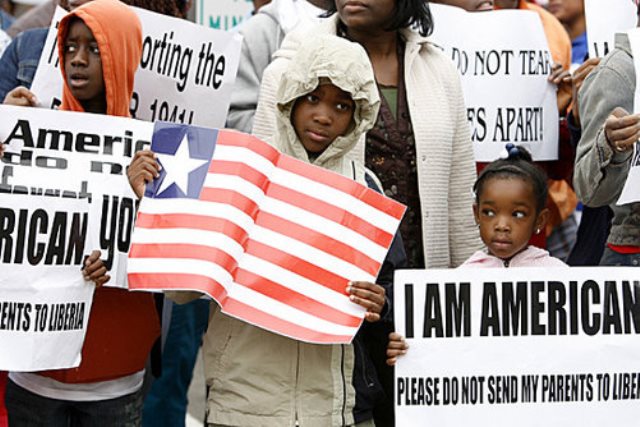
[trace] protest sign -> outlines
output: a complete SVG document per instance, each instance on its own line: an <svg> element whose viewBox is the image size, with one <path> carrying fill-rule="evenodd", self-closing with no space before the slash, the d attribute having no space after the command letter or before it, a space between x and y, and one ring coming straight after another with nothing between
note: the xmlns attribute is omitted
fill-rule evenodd
<svg viewBox="0 0 640 427"><path fill-rule="evenodd" d="M2 264L0 275L0 362L0 370L19 371L32 371L74 367L80 364L80 354L88 322L94 288L94 284L85 282L80 271L85 251L83 234L88 224L88 203L83 199L49 198L5 193L4 184L0 190L0 260Z"/></svg>
<svg viewBox="0 0 640 427"><path fill-rule="evenodd" d="M142 59L135 77L134 91L130 110L133 118L149 121L159 120L213 127L224 127L229 106L231 93L237 72L241 45L241 36L200 26L184 20L154 13L143 9L134 8L142 24L143 36ZM59 67L56 31L58 23L66 12L59 7L52 22L31 89L39 100L42 107L56 107L60 104L63 83Z"/></svg>
<svg viewBox="0 0 640 427"><path fill-rule="evenodd" d="M436 25L430 40L443 49L445 54L453 60L461 76L476 161L489 162L499 157L508 142L525 146L531 153L535 160L556 160L558 155L558 115L556 95L556 87L547 81L553 62L538 14L528 11L506 10L489 13L469 13L460 8L430 4Z"/></svg>
<svg viewBox="0 0 640 427"><path fill-rule="evenodd" d="M640 285L636 268L551 268L419 270L396 271L394 287L395 330L407 337L408 353L398 359L395 381L396 424L402 426L421 425L424 419L437 426L542 426L551 427L612 425L630 427L636 425L640 410L640 370L637 365L640 354Z"/></svg>
<svg viewBox="0 0 640 427"><path fill-rule="evenodd" d="M253 0L198 0L195 2L196 14L196 22L200 24L211 28L223 30L229 30L239 25L251 16L251 11L254 9Z"/></svg>
<svg viewBox="0 0 640 427"><path fill-rule="evenodd" d="M637 141L634 147L628 174L626 181L619 198L616 204L621 205L640 201L640 152ZM632 29L627 32L633 56L635 70L640 70L640 29ZM636 72L635 90L634 97L634 111L636 114L640 113L640 73Z"/></svg>
<svg viewBox="0 0 640 427"><path fill-rule="evenodd" d="M346 289L350 280L374 282L404 212L404 206L346 177L282 154L266 143L254 137L233 131L205 129L171 124L157 124L151 145L163 168L159 177L149 184L141 203L128 257L129 289L199 291L215 298L224 313L288 337L314 343L349 343L357 332L364 316L364 308L350 301Z"/></svg>
<svg viewBox="0 0 640 427"><path fill-rule="evenodd" d="M5 156L0 163L0 190L9 194L26 194L41 198L44 203L51 199L78 200L88 202L89 218L87 236L96 246L87 249L101 249L106 266L111 270L112 279L107 286L126 287L126 257L129 249L131 232L135 218L137 199L130 187L126 175L126 169L136 151L149 148L154 124L137 120L84 113L66 112L42 109L0 106L0 140L7 144Z"/></svg>
<svg viewBox="0 0 640 427"><path fill-rule="evenodd" d="M64 368L77 366L90 309L94 286L84 281L80 272L84 255L99 248L112 277L109 286L126 287L126 259L136 211L137 199L129 186L125 172L135 151L149 146L153 127L151 123L116 117L41 109L0 106L0 139L6 146L6 152L0 163L0 194L3 207L0 211L0 258L3 263L0 282L0 348L14 348L15 352L0 355L0 369L19 371Z"/></svg>
<svg viewBox="0 0 640 427"><path fill-rule="evenodd" d="M615 34L624 32L635 27L637 22L636 5L635 0L584 0L588 47L589 51L589 57L593 58L598 57L603 57L614 48L614 38Z"/></svg>

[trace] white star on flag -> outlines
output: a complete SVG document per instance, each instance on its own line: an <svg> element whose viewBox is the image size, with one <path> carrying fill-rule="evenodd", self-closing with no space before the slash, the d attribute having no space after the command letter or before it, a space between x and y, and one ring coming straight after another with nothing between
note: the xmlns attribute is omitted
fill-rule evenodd
<svg viewBox="0 0 640 427"><path fill-rule="evenodd" d="M156 153L162 166L166 173L165 177L156 193L160 194L170 186L173 182L183 193L187 194L188 190L188 181L190 173L209 161L208 160L196 159L191 158L189 150L189 142L186 133L175 154L171 155L160 153Z"/></svg>

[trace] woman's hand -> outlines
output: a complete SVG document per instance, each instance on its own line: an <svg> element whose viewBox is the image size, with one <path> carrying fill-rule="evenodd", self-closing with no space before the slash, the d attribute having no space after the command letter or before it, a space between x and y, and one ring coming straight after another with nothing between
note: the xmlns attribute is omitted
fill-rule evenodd
<svg viewBox="0 0 640 427"><path fill-rule="evenodd" d="M89 257L85 260L83 270L82 268L83 275L85 280L95 282L96 287L100 287L109 281L110 277L107 273L107 269L103 262L100 258L100 251L94 250Z"/></svg>
<svg viewBox="0 0 640 427"><path fill-rule="evenodd" d="M361 281L352 281L347 288L347 293L349 293L351 301L367 309L365 315L365 319L369 322L376 322L380 320L380 314L384 306L385 300L385 289L381 286L373 283Z"/></svg>
<svg viewBox="0 0 640 427"><path fill-rule="evenodd" d="M37 106L38 102L36 97L30 90L22 86L20 86L8 92L4 100L4 104L16 106L21 106L25 107L32 106Z"/></svg>
<svg viewBox="0 0 640 427"><path fill-rule="evenodd" d="M548 79L552 83L556 84L558 89L557 94L557 105L560 116L565 116L568 108L572 100L572 76L570 72L566 70L564 70L560 64L554 64L552 67L552 72Z"/></svg>
<svg viewBox="0 0 640 427"><path fill-rule="evenodd" d="M635 114L631 115L627 111L620 107L616 107L611 113L605 122L604 129L606 140L614 151L619 152L625 152L633 149L634 144L640 137L640 114Z"/></svg>
<svg viewBox="0 0 640 427"><path fill-rule="evenodd" d="M399 357L407 353L409 347L405 340L403 336L395 332L389 333L389 341L387 345L387 349L386 354L387 355L386 364L393 367L396 363L398 358Z"/></svg>
<svg viewBox="0 0 640 427"><path fill-rule="evenodd" d="M143 197L146 184L158 177L161 167L157 160L156 154L149 150L144 150L136 153L127 170L127 175L131 186L139 200Z"/></svg>

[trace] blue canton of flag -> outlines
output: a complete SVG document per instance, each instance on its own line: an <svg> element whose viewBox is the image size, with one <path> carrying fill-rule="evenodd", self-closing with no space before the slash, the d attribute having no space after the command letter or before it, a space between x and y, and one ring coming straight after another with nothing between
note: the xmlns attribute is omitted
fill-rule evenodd
<svg viewBox="0 0 640 427"><path fill-rule="evenodd" d="M185 125L161 122L156 122L152 138L151 149L156 155L161 167L160 176L148 184L145 190L145 197L160 198L187 198L198 199L204 183L214 151L218 132L217 130Z"/></svg>

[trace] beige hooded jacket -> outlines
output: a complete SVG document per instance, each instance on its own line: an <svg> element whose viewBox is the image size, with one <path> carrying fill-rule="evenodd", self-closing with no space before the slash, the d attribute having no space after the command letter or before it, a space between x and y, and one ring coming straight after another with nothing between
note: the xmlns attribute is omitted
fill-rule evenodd
<svg viewBox="0 0 640 427"><path fill-rule="evenodd" d="M416 148L416 159L422 215L422 226L425 264L427 268L447 268L457 267L482 246L472 212L473 197L471 190L476 177L470 133L459 76L451 60L429 41L411 29L406 28L399 31L405 42L404 73L408 105L414 133ZM275 134L276 120L273 107L276 103L277 88L291 58L298 52L303 41L324 34L337 35L339 18L336 14L313 27L295 30L286 36L281 47L274 55L274 59L264 73L252 133L262 139L269 139ZM365 136L354 148L350 156L364 163Z"/></svg>
<svg viewBox="0 0 640 427"><path fill-rule="evenodd" d="M282 427L298 425L304 427L347 426L370 419L370 415L354 419L355 393L352 383L354 364L355 355L353 345L324 345L310 344L283 337L222 314L215 304L204 342L205 372L209 389L207 422L216 425ZM277 133L272 143L284 153L306 161L310 161L291 124L291 112L296 99L314 90L322 78L328 78L337 86L351 94L356 104L353 123L347 134L337 139L312 163L364 182L365 167L345 158L361 136L373 126L380 102L370 63L364 50L361 46L333 36L321 36L308 39L292 60L280 83L278 94Z"/></svg>
<svg viewBox="0 0 640 427"><path fill-rule="evenodd" d="M295 54L280 82L277 93L276 134L271 143L282 152L288 155L349 177L364 184L364 165L347 158L347 154L355 147L362 136L375 125L380 103L379 94L369 59L364 49L359 45L331 35L323 35L305 40ZM354 119L347 135L337 138L317 159L311 160L297 137L291 122L291 114L296 100L312 91L323 81L328 79L333 84L351 95L355 103Z"/></svg>

